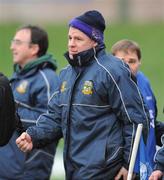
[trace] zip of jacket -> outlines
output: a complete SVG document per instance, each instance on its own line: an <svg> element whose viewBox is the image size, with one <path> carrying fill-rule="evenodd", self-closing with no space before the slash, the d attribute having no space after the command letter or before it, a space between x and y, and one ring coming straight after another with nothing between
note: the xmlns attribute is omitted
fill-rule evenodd
<svg viewBox="0 0 164 180"><path fill-rule="evenodd" d="M69 101L68 108L67 123L66 139L65 141L66 143L65 142L66 148L66 158L69 158L69 153L70 139L70 131L71 121L70 116L71 114L72 100L75 88L75 86L77 82L83 71L83 69L80 69L76 76L76 77L71 89Z"/></svg>

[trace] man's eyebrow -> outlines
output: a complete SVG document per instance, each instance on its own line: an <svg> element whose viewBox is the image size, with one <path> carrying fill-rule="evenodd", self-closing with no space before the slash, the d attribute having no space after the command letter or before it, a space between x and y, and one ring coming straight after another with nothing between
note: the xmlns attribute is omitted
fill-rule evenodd
<svg viewBox="0 0 164 180"><path fill-rule="evenodd" d="M133 61L133 62L137 60L133 58L130 58L128 61L128 62Z"/></svg>

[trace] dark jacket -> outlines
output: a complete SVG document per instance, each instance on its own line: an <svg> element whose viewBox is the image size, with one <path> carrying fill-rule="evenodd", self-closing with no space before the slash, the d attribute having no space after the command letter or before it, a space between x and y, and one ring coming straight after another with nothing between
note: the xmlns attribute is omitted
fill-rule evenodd
<svg viewBox="0 0 164 180"><path fill-rule="evenodd" d="M155 167L154 169L157 170L159 170L163 172L164 174L164 133L161 139L162 145L163 145L157 152L155 158L155 164L156 162Z"/></svg>
<svg viewBox="0 0 164 180"><path fill-rule="evenodd" d="M57 67L51 55L45 55L29 63L22 69L17 65L15 65L15 71L10 81L13 92L17 106L17 110L22 122L25 129L36 124L37 122L37 118L42 114L47 112L47 105L51 95L55 92L59 85L59 81L57 76L54 71ZM31 152L26 154L22 153L18 148L15 143L15 139L20 135L16 132L15 133L9 143L9 144L2 148L0 148L0 179L19 179L23 180L27 179L34 180L44 180L49 178L51 173L51 169L53 164L57 141L41 149L35 149Z"/></svg>
<svg viewBox="0 0 164 180"><path fill-rule="evenodd" d="M60 82L61 84L59 92L52 97L49 103L49 110L48 114L41 116L38 121L37 127L30 127L27 131L32 138L35 145L46 143L55 139L62 133L65 141L64 156L66 175L66 180L85 180L92 179L96 180L101 179L106 180L113 179L121 166L127 167L129 163L136 127L137 123L143 123L147 132L148 125L148 121L142 100L135 82L131 79L131 75L126 65L118 59L110 55L106 55L105 51L101 50L96 56L92 56L87 64L81 67L68 66L60 72Z"/></svg>

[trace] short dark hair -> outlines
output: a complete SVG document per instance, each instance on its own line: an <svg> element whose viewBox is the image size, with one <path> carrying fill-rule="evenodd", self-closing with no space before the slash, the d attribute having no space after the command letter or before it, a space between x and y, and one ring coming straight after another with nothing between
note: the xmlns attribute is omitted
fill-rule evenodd
<svg viewBox="0 0 164 180"><path fill-rule="evenodd" d="M124 40L121 40L117 42L113 45L111 49L111 53L114 55L117 55L115 54L119 51L122 51L126 53L128 53L128 51L133 52L135 52L137 55L139 60L141 60L141 50L138 44L134 41L126 39L122 39Z"/></svg>
<svg viewBox="0 0 164 180"><path fill-rule="evenodd" d="M49 43L48 36L47 32L40 27L39 26L31 25L23 25L25 26L21 26L17 31L24 29L29 29L31 32L31 43L34 44L38 44L39 48L39 50L37 54L38 57L45 55L47 51Z"/></svg>

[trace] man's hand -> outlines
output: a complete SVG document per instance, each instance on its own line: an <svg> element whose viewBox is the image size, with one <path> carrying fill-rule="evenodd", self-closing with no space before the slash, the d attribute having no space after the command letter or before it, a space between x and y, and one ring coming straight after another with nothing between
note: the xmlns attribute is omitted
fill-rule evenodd
<svg viewBox="0 0 164 180"><path fill-rule="evenodd" d="M33 145L30 135L25 132L24 132L16 139L16 143L19 148L24 152L27 152L32 150L33 146Z"/></svg>
<svg viewBox="0 0 164 180"><path fill-rule="evenodd" d="M155 170L155 172L154 170L149 178L149 180L158 180L163 177L164 173L163 175L162 171L158 170Z"/></svg>
<svg viewBox="0 0 164 180"><path fill-rule="evenodd" d="M115 178L115 180L121 180L119 179L127 180L128 171L127 171L123 166L118 173Z"/></svg>

